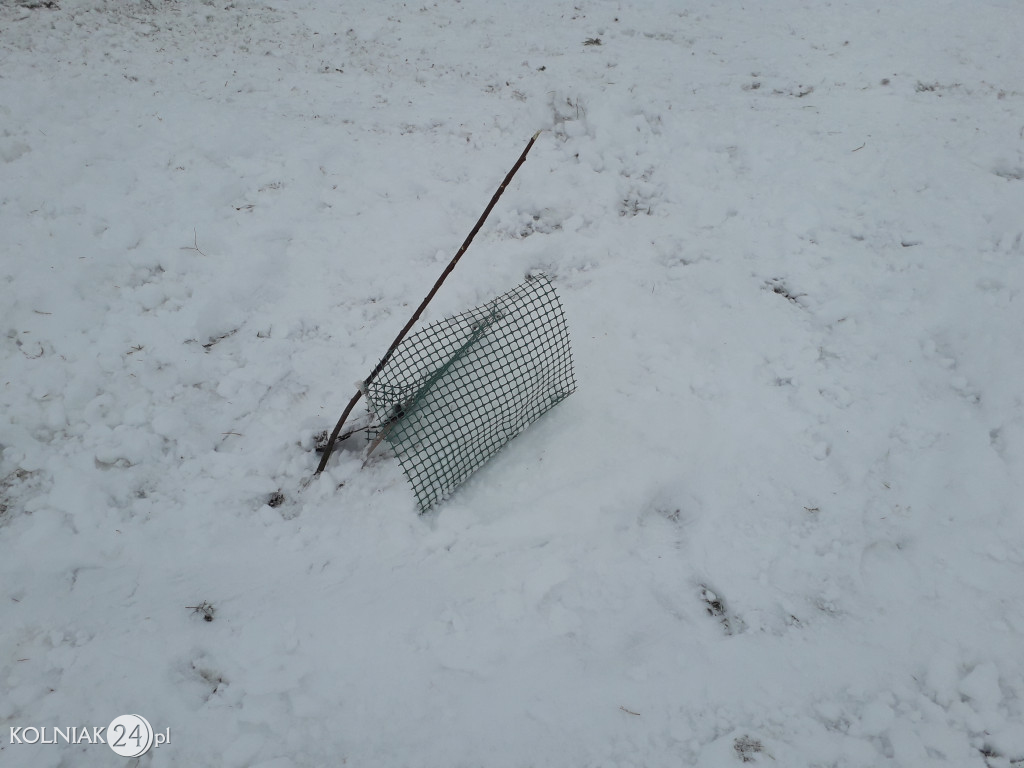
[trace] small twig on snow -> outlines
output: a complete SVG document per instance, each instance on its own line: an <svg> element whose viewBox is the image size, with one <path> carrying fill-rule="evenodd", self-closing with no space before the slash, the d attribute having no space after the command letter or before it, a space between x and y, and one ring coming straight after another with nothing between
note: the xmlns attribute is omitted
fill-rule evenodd
<svg viewBox="0 0 1024 768"><path fill-rule="evenodd" d="M216 611L215 607L207 601L204 601L197 606L186 606L186 608L191 609L194 614L201 614L205 622L213 622Z"/></svg>
<svg viewBox="0 0 1024 768"><path fill-rule="evenodd" d="M197 238L197 234L194 228L194 246L190 247L186 246L179 249L186 250L193 250L197 252L204 257L208 256L198 248Z"/></svg>

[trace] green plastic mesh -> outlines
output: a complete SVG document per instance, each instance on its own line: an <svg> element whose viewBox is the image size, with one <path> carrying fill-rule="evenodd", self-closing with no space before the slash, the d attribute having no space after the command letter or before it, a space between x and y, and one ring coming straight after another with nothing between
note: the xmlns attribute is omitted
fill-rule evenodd
<svg viewBox="0 0 1024 768"><path fill-rule="evenodd" d="M433 323L403 341L365 391L369 408L376 421L376 436L389 442L412 486L422 513L442 500L531 423L575 390L569 337L561 304L546 276L537 275L485 305Z"/></svg>

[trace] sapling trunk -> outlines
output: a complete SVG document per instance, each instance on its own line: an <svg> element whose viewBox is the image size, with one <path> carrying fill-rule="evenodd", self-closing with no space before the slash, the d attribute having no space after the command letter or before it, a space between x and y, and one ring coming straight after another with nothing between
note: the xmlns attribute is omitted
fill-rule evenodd
<svg viewBox="0 0 1024 768"><path fill-rule="evenodd" d="M385 354L364 381L363 386L353 395L332 432L325 447L315 475L319 474L325 469L342 428L362 395L365 387L378 375L392 355L464 254L496 204L503 192L523 163L541 131L537 131L531 138L520 156L499 186L482 214L456 254L391 345Z"/></svg>

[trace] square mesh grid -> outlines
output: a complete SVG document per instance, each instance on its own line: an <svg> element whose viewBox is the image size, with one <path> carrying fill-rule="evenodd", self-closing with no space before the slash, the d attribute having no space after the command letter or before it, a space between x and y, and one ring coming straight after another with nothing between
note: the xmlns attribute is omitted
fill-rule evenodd
<svg viewBox="0 0 1024 768"><path fill-rule="evenodd" d="M436 322L404 340L366 390L367 404L377 423L377 435L391 444L415 493L422 513L446 497L516 435L575 389L569 336L561 304L546 275L537 275L485 305Z"/></svg>

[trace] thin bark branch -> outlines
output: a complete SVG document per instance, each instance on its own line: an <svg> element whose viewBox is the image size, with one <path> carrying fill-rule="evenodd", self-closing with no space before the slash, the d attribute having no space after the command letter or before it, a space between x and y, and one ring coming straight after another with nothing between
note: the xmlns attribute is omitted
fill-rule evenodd
<svg viewBox="0 0 1024 768"><path fill-rule="evenodd" d="M368 386L384 367L400 343L419 318L426 307L455 267L474 239L505 189L524 162L541 131L537 131L531 138L520 156L499 186L482 214L460 248L407 323L392 343L390 347L363 383ZM315 475L319 474L325 469L342 428L362 394L361 388L351 399L328 440Z"/></svg>

